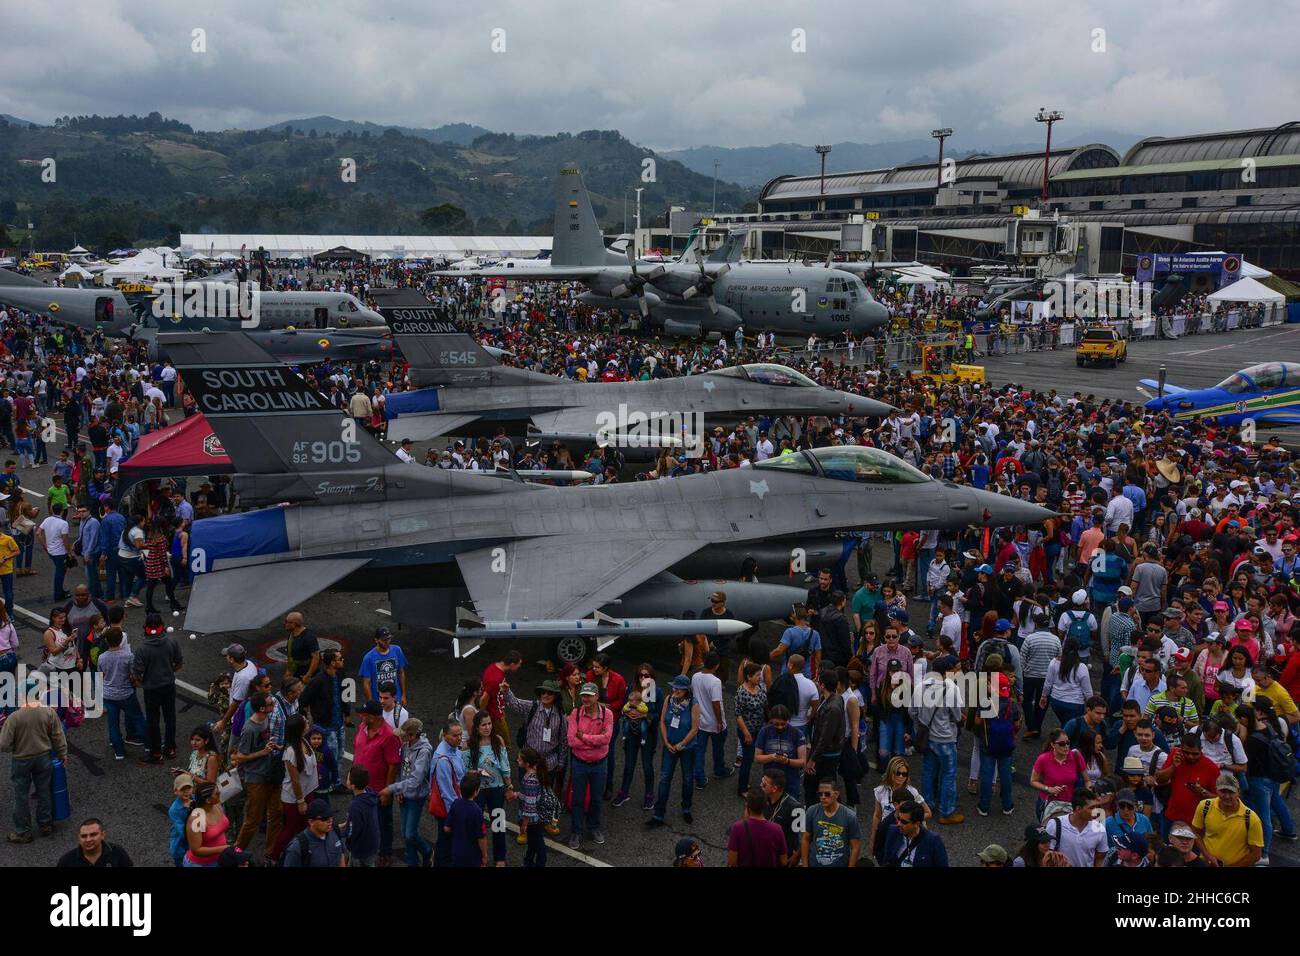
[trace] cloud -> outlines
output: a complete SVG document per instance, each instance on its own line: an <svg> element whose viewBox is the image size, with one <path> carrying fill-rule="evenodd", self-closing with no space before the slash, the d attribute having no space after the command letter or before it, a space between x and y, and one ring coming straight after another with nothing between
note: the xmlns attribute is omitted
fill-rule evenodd
<svg viewBox="0 0 1300 956"><path fill-rule="evenodd" d="M1051 10L1029 0L923 0L903 5L860 4L859 0L823 0L799 10L765 0L711 0L707 5L647 0L510 0L455 11L421 0L366 4L351 0L230 0L206 7L146 0L101 0L58 16L38 0L6 0L6 82L0 89L0 111L45 123L62 114L158 111L201 128L250 127L316 114L417 126L469 121L499 131L544 133L615 127L639 143L746 145L922 138L937 124L954 127L953 149L1039 138L1031 116L1040 105L1064 110L1063 137L1095 129L1167 134L1280 123L1300 95L1290 42L1300 26L1300 8L1293 4L1191 0L1170 8L1105 0ZM207 52L190 49L195 28L206 30ZM791 48L795 29L807 40L804 52ZM1095 51L1098 29L1105 30L1105 52Z"/></svg>

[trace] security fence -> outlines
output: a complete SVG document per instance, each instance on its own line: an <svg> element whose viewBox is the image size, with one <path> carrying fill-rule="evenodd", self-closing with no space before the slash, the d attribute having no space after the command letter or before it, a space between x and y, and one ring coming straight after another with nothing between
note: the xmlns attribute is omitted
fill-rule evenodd
<svg viewBox="0 0 1300 956"><path fill-rule="evenodd" d="M971 334L973 350L967 348L965 333L934 333L892 332L853 343L817 344L811 349L776 349L772 359L792 364L830 360L835 364L907 370L920 368L923 344L946 346L942 355L944 362L958 362L985 357L1072 348L1087 323L1069 321L1060 323L1026 323L1006 324ZM1169 315L1110 321L1106 324L1127 340L1170 339L1282 325L1286 318L1286 305L1244 307L1218 311L1178 312Z"/></svg>

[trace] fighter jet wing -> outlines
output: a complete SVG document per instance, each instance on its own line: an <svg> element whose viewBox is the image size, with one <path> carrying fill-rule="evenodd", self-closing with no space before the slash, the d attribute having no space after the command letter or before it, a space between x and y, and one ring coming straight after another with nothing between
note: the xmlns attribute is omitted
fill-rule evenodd
<svg viewBox="0 0 1300 956"><path fill-rule="evenodd" d="M610 410L589 406L584 406L532 414L531 419L541 437L574 439L589 436L595 439L602 426L601 415L610 415ZM697 446L703 439L702 435L684 434L679 436L684 445ZM659 445L659 436L657 430L653 442L647 440L647 445ZM607 438L612 439L620 433L610 428ZM674 425L674 430L680 426Z"/></svg>
<svg viewBox="0 0 1300 956"><path fill-rule="evenodd" d="M336 558L249 565L195 575L186 613L186 628L200 632L220 632L258 629L368 563L368 558Z"/></svg>
<svg viewBox="0 0 1300 956"><path fill-rule="evenodd" d="M466 414L456 413L430 412L426 413L405 414L389 420L387 434L387 439L391 442L409 438L415 441L426 441L446 434L453 433L456 428L474 421L482 416L475 413Z"/></svg>
<svg viewBox="0 0 1300 956"><path fill-rule="evenodd" d="M1164 395L1175 395L1184 393L1190 391L1190 389L1173 385L1166 383L1163 388ZM1159 381L1152 379L1141 379L1139 384L1149 389L1154 393L1158 393L1160 389Z"/></svg>
<svg viewBox="0 0 1300 956"><path fill-rule="evenodd" d="M574 534L527 539L457 555L457 561L478 614L487 620L502 621L580 619L693 553L707 542L680 537L631 541L622 536L596 537Z"/></svg>

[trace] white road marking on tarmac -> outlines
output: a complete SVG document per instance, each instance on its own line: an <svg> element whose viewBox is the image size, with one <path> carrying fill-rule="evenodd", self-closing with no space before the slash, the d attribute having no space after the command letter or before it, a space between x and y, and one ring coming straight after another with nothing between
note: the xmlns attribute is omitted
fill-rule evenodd
<svg viewBox="0 0 1300 956"><path fill-rule="evenodd" d="M559 843L547 838L545 842L548 848L593 867L604 868L612 868L612 864L600 860L578 851L573 850L566 844ZM177 678L175 682L177 686L195 696L203 703L207 702L207 692L194 685ZM48 624L48 619L19 605L15 604L14 610L43 625ZM505 825L510 832L519 834L519 827L515 824L507 821ZM345 749L343 756L350 763L353 759L353 754Z"/></svg>
<svg viewBox="0 0 1300 956"><path fill-rule="evenodd" d="M1205 349L1173 351L1168 355L1199 355L1221 350L1234 348L1240 345L1247 345L1281 336L1293 334L1300 331L1300 329L1290 329L1275 333L1244 341L1240 341Z"/></svg>
<svg viewBox="0 0 1300 956"><path fill-rule="evenodd" d="M42 498L46 498L46 495L20 485L20 489L25 493L34 495Z"/></svg>

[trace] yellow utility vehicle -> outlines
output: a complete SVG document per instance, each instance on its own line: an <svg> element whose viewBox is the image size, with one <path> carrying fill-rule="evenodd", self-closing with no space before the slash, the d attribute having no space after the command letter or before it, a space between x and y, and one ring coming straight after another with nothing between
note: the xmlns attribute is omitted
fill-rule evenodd
<svg viewBox="0 0 1300 956"><path fill-rule="evenodd" d="M1113 368L1126 359L1127 341L1120 336L1116 329L1106 326L1098 326L1084 329L1076 345L1076 365L1080 366L1106 364Z"/></svg>

